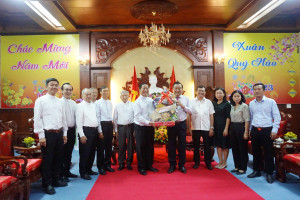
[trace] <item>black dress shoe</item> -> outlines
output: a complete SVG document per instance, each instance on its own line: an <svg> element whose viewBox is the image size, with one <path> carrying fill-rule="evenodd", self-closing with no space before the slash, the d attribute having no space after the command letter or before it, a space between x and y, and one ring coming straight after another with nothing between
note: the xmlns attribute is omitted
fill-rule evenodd
<svg viewBox="0 0 300 200"><path fill-rule="evenodd" d="M133 170L132 166L131 165L127 165L127 169L129 170Z"/></svg>
<svg viewBox="0 0 300 200"><path fill-rule="evenodd" d="M100 175L106 175L106 171L104 169L100 169L99 171Z"/></svg>
<svg viewBox="0 0 300 200"><path fill-rule="evenodd" d="M239 169L237 168L234 169L230 171L234 173L235 173L239 171Z"/></svg>
<svg viewBox="0 0 300 200"><path fill-rule="evenodd" d="M72 178L77 178L79 176L70 172L69 171L66 175L67 177Z"/></svg>
<svg viewBox="0 0 300 200"><path fill-rule="evenodd" d="M115 170L110 167L106 167L105 170L109 172L115 172Z"/></svg>
<svg viewBox="0 0 300 200"><path fill-rule="evenodd" d="M86 180L91 180L92 179L88 173L81 175L81 179L82 178Z"/></svg>
<svg viewBox="0 0 300 200"><path fill-rule="evenodd" d="M243 170L240 170L235 174L240 175L245 174L247 172Z"/></svg>
<svg viewBox="0 0 300 200"><path fill-rule="evenodd" d="M183 173L187 173L187 171L185 167L183 166L184 167L180 167L179 170Z"/></svg>
<svg viewBox="0 0 300 200"><path fill-rule="evenodd" d="M91 170L89 172L88 170L88 175L98 175L98 173Z"/></svg>
<svg viewBox="0 0 300 200"><path fill-rule="evenodd" d="M138 170L141 175L147 175L147 174L146 170L142 169L140 170Z"/></svg>
<svg viewBox="0 0 300 200"><path fill-rule="evenodd" d="M53 182L53 187L64 187L68 185L67 182L61 181L62 180L58 180Z"/></svg>
<svg viewBox="0 0 300 200"><path fill-rule="evenodd" d="M61 180L65 182L70 182L69 178L66 176L62 176Z"/></svg>
<svg viewBox="0 0 300 200"><path fill-rule="evenodd" d="M46 193L50 195L52 195L56 193L55 190L52 185L47 185L45 189Z"/></svg>
<svg viewBox="0 0 300 200"><path fill-rule="evenodd" d="M211 163L206 163L206 166L208 170L212 170L213 169L211 165Z"/></svg>
<svg viewBox="0 0 300 200"><path fill-rule="evenodd" d="M198 169L199 165L200 164L194 164L193 168L196 169Z"/></svg>
<svg viewBox="0 0 300 200"><path fill-rule="evenodd" d="M246 177L251 178L260 177L261 175L260 171L254 171Z"/></svg>
<svg viewBox="0 0 300 200"><path fill-rule="evenodd" d="M148 170L154 172L158 172L159 170L155 168L151 167L146 170Z"/></svg>
<svg viewBox="0 0 300 200"><path fill-rule="evenodd" d="M270 183L270 184L274 182L273 178L271 174L267 174L266 178L268 183Z"/></svg>
<svg viewBox="0 0 300 200"><path fill-rule="evenodd" d="M170 166L169 170L168 168L168 173L173 173L175 170L175 166Z"/></svg>
<svg viewBox="0 0 300 200"><path fill-rule="evenodd" d="M125 168L124 164L120 164L118 168L118 171L120 171L124 169Z"/></svg>

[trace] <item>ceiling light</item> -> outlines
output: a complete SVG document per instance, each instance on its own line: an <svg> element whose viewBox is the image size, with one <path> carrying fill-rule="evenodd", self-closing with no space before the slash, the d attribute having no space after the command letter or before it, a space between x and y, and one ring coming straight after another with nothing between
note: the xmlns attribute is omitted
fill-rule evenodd
<svg viewBox="0 0 300 200"><path fill-rule="evenodd" d="M169 33L169 29L166 33L164 25L162 23L161 27L159 27L154 23L153 22L151 26L148 30L148 28L145 24L145 29L140 31L139 37L142 44L147 47L148 45L151 47L155 47L153 48L160 47L162 43L163 44L166 45L167 42L168 44L171 37L171 34Z"/></svg>
<svg viewBox="0 0 300 200"><path fill-rule="evenodd" d="M142 44L147 47L148 46L156 48L161 46L162 44L166 45L170 41L171 35L168 29L167 31L163 25L159 26L154 23L156 21L161 21L171 16L172 14L177 13L178 9L177 5L167 0L144 0L133 5L130 10L133 17L137 19L147 21L151 21L152 23L150 27L146 26L140 31L139 38Z"/></svg>
<svg viewBox="0 0 300 200"><path fill-rule="evenodd" d="M287 0L272 0L272 1L267 4L267 5L262 8L257 12L245 21L239 26L236 28L247 28L260 19L266 15L280 5Z"/></svg>
<svg viewBox="0 0 300 200"><path fill-rule="evenodd" d="M41 5L39 1L24 1L29 7L43 19L55 29L58 30L66 30L62 25L47 9Z"/></svg>

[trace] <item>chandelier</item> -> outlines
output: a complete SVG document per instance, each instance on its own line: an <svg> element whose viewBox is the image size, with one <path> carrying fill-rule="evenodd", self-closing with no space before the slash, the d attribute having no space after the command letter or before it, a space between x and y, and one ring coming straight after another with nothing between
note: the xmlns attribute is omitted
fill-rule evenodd
<svg viewBox="0 0 300 200"><path fill-rule="evenodd" d="M165 29L162 23L161 26L155 24L154 21L160 21L169 17L173 14L177 12L178 8L177 8L176 4L166 0L145 0L134 4L131 8L131 13L134 18L141 20L148 21L152 21L150 28L145 24L145 28L140 30L139 37L141 43L145 46L154 47L154 48L159 47L162 45L166 45L170 40L171 36L170 31Z"/></svg>
<svg viewBox="0 0 300 200"><path fill-rule="evenodd" d="M169 28L167 32L166 32L165 28L162 23L162 25L160 27L156 25L156 24L152 22L151 26L149 29L147 25L145 25L145 29L142 29L139 34L139 38L141 43L145 46L156 47L160 47L162 43L163 44L165 45L170 42L169 41L171 37L171 35L169 32Z"/></svg>

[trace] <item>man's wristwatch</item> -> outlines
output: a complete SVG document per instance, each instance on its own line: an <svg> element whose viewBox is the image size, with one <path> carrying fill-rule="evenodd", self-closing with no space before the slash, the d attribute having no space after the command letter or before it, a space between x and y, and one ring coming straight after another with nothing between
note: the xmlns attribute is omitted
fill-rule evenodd
<svg viewBox="0 0 300 200"><path fill-rule="evenodd" d="M214 129L214 127L212 126L209 128Z"/></svg>

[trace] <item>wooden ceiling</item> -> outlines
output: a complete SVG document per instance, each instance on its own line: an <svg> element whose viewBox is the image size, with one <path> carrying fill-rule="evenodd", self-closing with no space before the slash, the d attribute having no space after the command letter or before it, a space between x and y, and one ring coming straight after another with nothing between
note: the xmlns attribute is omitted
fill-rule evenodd
<svg viewBox="0 0 300 200"><path fill-rule="evenodd" d="M0 34L25 33L71 32L86 31L102 31L106 32L113 31L137 31L145 25L151 23L148 21L144 21L136 19L130 14L130 8L141 0L40 0L41 4L49 10L61 23L67 29L64 31L56 31L36 14L21 0L0 0ZM287 0L277 8L246 29L237 29L237 27L271 0L168 0L175 3L178 8L178 12L167 18L156 23L164 23L166 27L172 29L172 31L191 31L214 30L237 31L300 31L300 0Z"/></svg>

